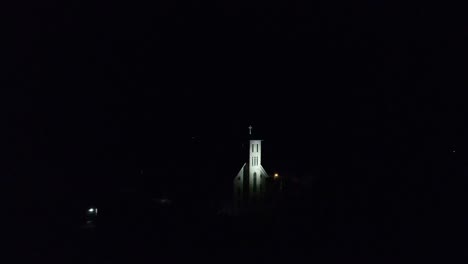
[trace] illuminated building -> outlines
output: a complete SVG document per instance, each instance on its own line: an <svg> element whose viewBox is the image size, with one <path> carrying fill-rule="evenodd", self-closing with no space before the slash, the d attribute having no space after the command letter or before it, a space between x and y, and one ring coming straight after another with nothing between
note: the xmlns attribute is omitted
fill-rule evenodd
<svg viewBox="0 0 468 264"><path fill-rule="evenodd" d="M248 161L244 163L244 164L234 179L233 185L234 189L234 204L236 208L258 205L264 201L265 195L267 189L266 187L267 179L269 176L261 164L262 151L261 153L262 145L261 147L262 140L252 138L252 128L250 125L249 130L250 141L249 139L249 150Z"/></svg>

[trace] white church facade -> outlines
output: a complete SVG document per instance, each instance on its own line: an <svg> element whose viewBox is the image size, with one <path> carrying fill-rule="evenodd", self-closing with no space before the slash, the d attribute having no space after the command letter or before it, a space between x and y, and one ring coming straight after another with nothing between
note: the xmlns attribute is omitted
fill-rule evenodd
<svg viewBox="0 0 468 264"><path fill-rule="evenodd" d="M249 151L248 160L242 167L233 181L234 193L234 206L238 208L260 204L264 201L267 190L267 180L269 176L263 167L261 162L262 154L262 140L256 139L249 139ZM252 128L250 125L249 130L249 135L252 136Z"/></svg>

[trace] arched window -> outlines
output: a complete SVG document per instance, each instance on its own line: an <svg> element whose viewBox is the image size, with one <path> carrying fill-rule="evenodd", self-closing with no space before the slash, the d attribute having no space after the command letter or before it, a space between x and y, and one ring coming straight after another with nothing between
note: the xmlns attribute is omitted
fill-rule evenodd
<svg viewBox="0 0 468 264"><path fill-rule="evenodd" d="M257 187L257 176L256 172L254 172L253 179L253 191L255 194Z"/></svg>

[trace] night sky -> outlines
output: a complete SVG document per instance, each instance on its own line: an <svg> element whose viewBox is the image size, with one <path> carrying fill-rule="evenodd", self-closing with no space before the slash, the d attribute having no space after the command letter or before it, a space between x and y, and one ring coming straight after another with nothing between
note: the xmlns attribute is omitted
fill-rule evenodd
<svg viewBox="0 0 468 264"><path fill-rule="evenodd" d="M249 124L264 142L263 164L269 173L276 172L302 183L306 197L313 191L338 200L380 204L381 208L406 208L398 212L419 212L436 215L461 200L464 168L466 123L464 97L466 63L465 54L466 26L458 9L427 3L401 3L393 1L230 1L178 1L124 2L44 1L12 4L6 9L5 54L2 58L5 96L3 125L5 158L3 178L13 186L13 204L27 205L33 196L37 204L65 204L71 201L99 199L122 190L144 190L181 199L197 194L204 199L231 194L230 182L242 165L242 143L247 135Z"/></svg>

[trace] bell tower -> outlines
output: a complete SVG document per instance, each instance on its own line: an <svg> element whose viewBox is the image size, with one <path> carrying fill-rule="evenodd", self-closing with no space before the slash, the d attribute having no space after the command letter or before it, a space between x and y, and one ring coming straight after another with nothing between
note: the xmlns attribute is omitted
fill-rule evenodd
<svg viewBox="0 0 468 264"><path fill-rule="evenodd" d="M252 126L249 126L249 140L248 149L249 153L247 162L243 166L237 175L234 180L234 197L235 205L238 209L242 204L247 205L254 205L263 200L266 188L265 186L268 175L261 164L262 140L256 139L252 136Z"/></svg>
<svg viewBox="0 0 468 264"><path fill-rule="evenodd" d="M250 140L249 149L250 147L249 158L249 191L251 199L257 199L262 191L263 185L261 175L261 140Z"/></svg>

